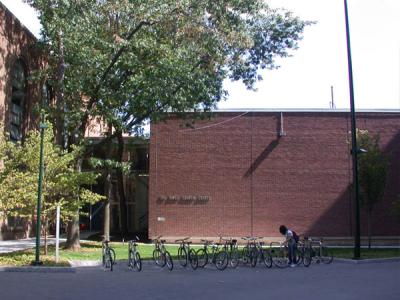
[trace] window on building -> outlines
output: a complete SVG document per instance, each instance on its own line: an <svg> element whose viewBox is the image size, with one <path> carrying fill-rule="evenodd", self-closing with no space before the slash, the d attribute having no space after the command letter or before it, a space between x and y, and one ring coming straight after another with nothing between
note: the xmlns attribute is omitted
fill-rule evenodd
<svg viewBox="0 0 400 300"><path fill-rule="evenodd" d="M25 103L26 91L26 69L24 64L22 60L17 60L12 71L12 91L10 107L10 140L17 141L21 140L22 136L23 107Z"/></svg>

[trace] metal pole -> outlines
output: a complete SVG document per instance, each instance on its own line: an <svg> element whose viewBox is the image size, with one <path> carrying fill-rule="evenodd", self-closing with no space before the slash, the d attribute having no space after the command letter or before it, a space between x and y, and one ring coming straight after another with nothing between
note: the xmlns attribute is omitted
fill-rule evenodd
<svg viewBox="0 0 400 300"><path fill-rule="evenodd" d="M42 190L42 186L44 166L44 154L43 156L44 150L44 131L47 126L43 123L41 123L40 126L40 151L39 168L38 187L37 210L37 214L36 219L37 217L36 228L36 243L35 260L32 265L42 265L42 262L40 260L40 242L41 220L41 206ZM42 115L42 122L44 121L44 117Z"/></svg>
<svg viewBox="0 0 400 300"><path fill-rule="evenodd" d="M348 67L349 86L350 96L351 122L352 144L353 171L353 179L355 198L355 221L354 244L354 259L360 259L360 210L359 193L358 172L357 155L358 157L356 134L356 123L355 110L354 95L353 76L352 67L351 50L350 39L349 20L348 15L347 0L344 0L346 29L347 45Z"/></svg>
<svg viewBox="0 0 400 300"><path fill-rule="evenodd" d="M56 216L56 254L55 252L56 258L56 263L60 262L59 261L59 243L60 225L60 205L57 205Z"/></svg>

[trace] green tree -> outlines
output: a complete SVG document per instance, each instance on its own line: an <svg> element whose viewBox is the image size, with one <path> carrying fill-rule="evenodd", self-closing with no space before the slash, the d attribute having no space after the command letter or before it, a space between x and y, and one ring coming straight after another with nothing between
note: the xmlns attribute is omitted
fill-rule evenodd
<svg viewBox="0 0 400 300"><path fill-rule="evenodd" d="M107 138L121 137L122 133L134 133L144 120L158 121L166 112L209 111L228 94L223 87L223 81L227 78L236 81L241 81L251 90L260 78L259 70L276 68L275 58L289 56L291 49L296 49L304 28L308 24L284 10L270 9L263 0L151 0L145 1L127 0L25 0L37 9L43 29L41 41L49 53L48 67L41 75L49 81L56 91L57 103L51 111L58 136L66 129L70 143L80 143L88 126L91 116L100 116L104 122L114 128Z"/></svg>
<svg viewBox="0 0 400 300"><path fill-rule="evenodd" d="M101 200L102 196L92 192L84 187L96 183L97 174L90 172L77 172L74 167L76 159L80 154L81 149L76 147L70 152L64 151L58 146L54 144L54 137L51 125L45 133L44 142L45 159L44 166L42 213L43 233L47 233L47 224L54 222L56 206L61 205L62 219L68 221L73 217L75 212L87 203L95 203ZM37 196L37 185L39 166L39 158L40 136L37 131L30 131L23 144L7 141L7 137L2 136L0 140L0 159L4 163L0 171L0 210L4 215L31 218L35 216Z"/></svg>
<svg viewBox="0 0 400 300"><path fill-rule="evenodd" d="M384 194L389 163L387 156L381 151L379 144L380 139L379 134L371 136L367 130L361 130L357 129L357 144L360 149L365 149L367 153L363 153L358 156L358 168L359 172L360 194L361 205L365 208L367 213L368 233L368 246L371 247L372 223L372 218L373 210L377 202L381 200Z"/></svg>

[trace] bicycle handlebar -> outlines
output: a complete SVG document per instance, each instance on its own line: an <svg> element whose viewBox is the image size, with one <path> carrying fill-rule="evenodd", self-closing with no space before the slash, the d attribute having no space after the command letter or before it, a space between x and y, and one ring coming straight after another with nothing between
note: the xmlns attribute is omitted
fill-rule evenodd
<svg viewBox="0 0 400 300"><path fill-rule="evenodd" d="M175 240L175 242L184 242L190 239L190 237L186 237L186 238Z"/></svg>

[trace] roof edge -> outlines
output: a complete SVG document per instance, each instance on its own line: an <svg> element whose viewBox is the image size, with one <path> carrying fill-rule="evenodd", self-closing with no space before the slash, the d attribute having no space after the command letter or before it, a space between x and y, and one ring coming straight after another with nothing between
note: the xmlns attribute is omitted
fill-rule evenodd
<svg viewBox="0 0 400 300"><path fill-rule="evenodd" d="M19 24L23 29L30 37L34 39L35 42L38 42L39 40L28 27L24 25L16 15L0 0L0 6L5 9L5 11L12 15L13 19L19 23Z"/></svg>
<svg viewBox="0 0 400 300"><path fill-rule="evenodd" d="M316 112L333 113L337 113L350 112L350 109L335 109L313 108L252 108L248 109L244 108L234 108L230 109L218 109L210 111L214 113L221 112ZM356 109L355 112L358 113L400 113L400 109Z"/></svg>

